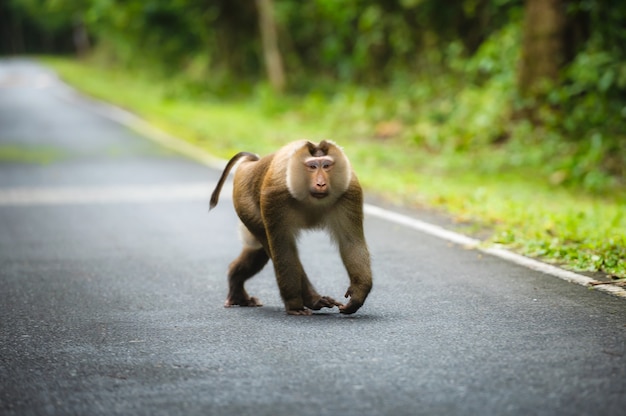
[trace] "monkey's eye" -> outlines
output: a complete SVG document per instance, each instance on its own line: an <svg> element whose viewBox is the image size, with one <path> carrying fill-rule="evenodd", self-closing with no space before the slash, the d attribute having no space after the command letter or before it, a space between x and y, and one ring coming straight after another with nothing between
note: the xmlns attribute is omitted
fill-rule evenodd
<svg viewBox="0 0 626 416"><path fill-rule="evenodd" d="M305 163L307 170L311 171L315 171L320 166L315 162L308 162L310 163Z"/></svg>
<svg viewBox="0 0 626 416"><path fill-rule="evenodd" d="M329 161L322 163L322 168L327 171L331 169L333 165L333 163Z"/></svg>

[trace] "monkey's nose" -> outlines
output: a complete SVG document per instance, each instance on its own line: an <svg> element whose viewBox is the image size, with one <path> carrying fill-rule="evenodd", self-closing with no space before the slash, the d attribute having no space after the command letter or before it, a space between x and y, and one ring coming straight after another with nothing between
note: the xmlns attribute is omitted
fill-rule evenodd
<svg viewBox="0 0 626 416"><path fill-rule="evenodd" d="M315 188L315 193L319 193L324 194L328 193L328 189L326 184L317 184Z"/></svg>

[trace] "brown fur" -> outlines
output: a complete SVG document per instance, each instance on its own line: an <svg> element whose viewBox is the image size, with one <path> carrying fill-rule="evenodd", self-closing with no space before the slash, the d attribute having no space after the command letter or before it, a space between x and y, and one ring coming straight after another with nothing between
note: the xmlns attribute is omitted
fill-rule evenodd
<svg viewBox="0 0 626 416"><path fill-rule="evenodd" d="M273 263L277 281L288 314L305 315L322 308L338 306L341 313L352 314L362 306L372 286L370 258L363 231L363 198L361 188L348 160L340 148L331 142L323 141L317 144L306 141L292 142L275 153L262 158L250 153L242 152L233 157L225 169L211 198L211 208L215 206L224 181L232 167L241 160L234 178L233 198L235 209L243 225L242 232L244 247L239 257L230 264L228 276L229 293L224 306L261 306L260 300L248 295L244 288L244 282L262 269L271 257ZM300 230L312 228L326 228L338 245L341 257L350 279L350 285L345 296L351 298L346 306L329 297L319 295L309 280L298 257L297 246L297 237Z"/></svg>

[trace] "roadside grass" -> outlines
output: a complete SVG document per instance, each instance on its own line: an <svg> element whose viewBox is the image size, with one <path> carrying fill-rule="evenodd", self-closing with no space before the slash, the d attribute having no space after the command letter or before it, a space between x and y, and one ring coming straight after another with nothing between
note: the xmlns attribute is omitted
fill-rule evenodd
<svg viewBox="0 0 626 416"><path fill-rule="evenodd" d="M39 148L32 146L27 146L15 144L4 144L0 146L0 163L27 163L41 165L45 165L63 158L64 156L60 151L53 147Z"/></svg>
<svg viewBox="0 0 626 416"><path fill-rule="evenodd" d="M488 100L475 89L457 97L468 106L478 103L479 117L469 109L457 111L449 118L450 101L433 94L434 86L419 88L408 98L402 100L402 92L369 90L345 87L333 94L311 93L302 96L274 97L265 86L257 87L247 96L224 98L207 95L178 94L171 83L126 71L119 71L87 63L55 58L42 58L43 63L49 65L66 81L89 95L125 108L171 134L203 147L214 155L226 159L242 149L266 155L290 140L302 138L335 140L345 148L367 192L404 206L434 208L451 216L460 231L487 237L484 244L502 244L520 253L578 271L602 272L615 277L626 277L626 194L621 187L607 187L603 193L590 193L574 187L565 187L554 179L554 169L546 168L552 154L558 154L558 147L552 153L544 151L546 144L532 136L526 126L505 145L487 144L460 149L446 147L444 138L431 139L442 134L466 134L468 142L476 139L467 134L464 124L476 124L475 131L494 135L494 126L504 123L502 111L497 111L506 99L498 85L487 86Z"/></svg>

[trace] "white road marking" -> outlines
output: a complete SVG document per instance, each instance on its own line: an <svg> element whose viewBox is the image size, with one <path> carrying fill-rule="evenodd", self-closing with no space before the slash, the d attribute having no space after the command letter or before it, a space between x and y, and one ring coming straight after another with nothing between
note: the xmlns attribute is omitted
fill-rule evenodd
<svg viewBox="0 0 626 416"><path fill-rule="evenodd" d="M116 106L84 96L70 86L57 79L59 87L56 92L59 97L73 103L79 102L80 105L98 114L138 132L142 136L178 153L186 156L214 169L221 170L225 167L226 162L207 153L203 148L170 135L162 130L152 125L131 112Z"/></svg>
<svg viewBox="0 0 626 416"><path fill-rule="evenodd" d="M208 207L210 195L215 185L207 181L206 183L163 184L151 185L99 186L35 187L0 188L0 206L27 206L50 205L85 204L135 203L156 202L197 201L206 201ZM222 189L222 198L227 198L230 193L228 189Z"/></svg>
<svg viewBox="0 0 626 416"><path fill-rule="evenodd" d="M365 204L364 208L365 214L399 224L407 227L471 249L475 249L487 254L494 256L542 273L557 277L566 281L588 287L626 299L626 290L622 288L609 284L597 285L598 281L589 277L548 264L514 253L498 246L486 247L481 246L481 241L411 217L381 208L373 205Z"/></svg>
<svg viewBox="0 0 626 416"><path fill-rule="evenodd" d="M481 247L480 241L426 222L375 206L367 204L364 207L366 215L374 216L466 247L476 249L480 251L560 279L588 287L597 281L586 276L559 268L512 252L500 247ZM146 137L171 149L199 161L209 167L220 170L224 167L226 162L214 157L201 148L166 133L133 114L110 104L90 99L91 104L90 108L102 115L121 124L137 130ZM626 289L607 284L594 286L595 290L605 292L626 299ZM63 84L67 90L66 98L71 98L85 100L82 95L67 84ZM222 194L230 194L223 191Z"/></svg>
<svg viewBox="0 0 626 416"><path fill-rule="evenodd" d="M368 215L373 216L408 227L421 232L438 237L456 244L473 248L480 244L479 240L448 230L440 226L429 223L404 215L369 204L364 204L364 212Z"/></svg>

